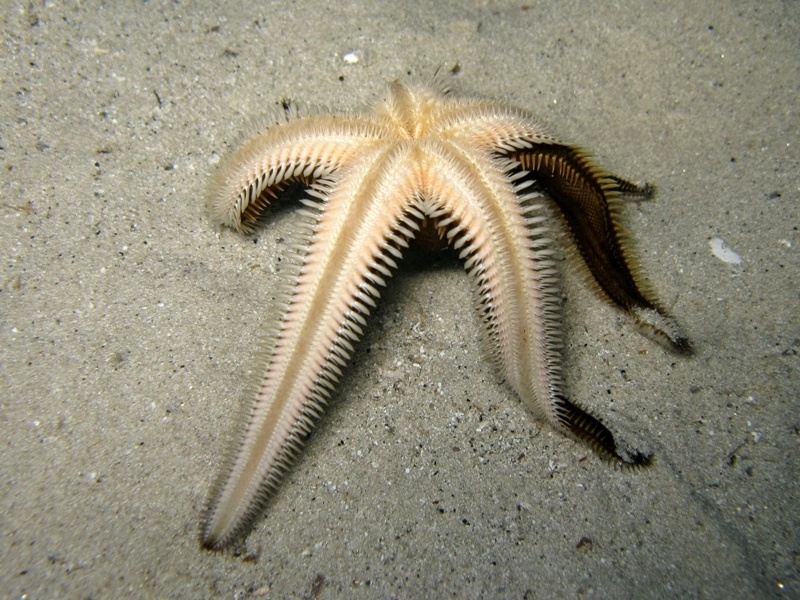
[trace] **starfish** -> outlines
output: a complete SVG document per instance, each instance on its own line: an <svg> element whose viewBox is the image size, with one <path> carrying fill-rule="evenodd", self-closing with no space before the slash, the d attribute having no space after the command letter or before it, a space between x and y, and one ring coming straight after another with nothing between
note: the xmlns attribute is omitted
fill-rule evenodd
<svg viewBox="0 0 800 600"><path fill-rule="evenodd" d="M477 313L482 324L482 350L501 377L538 416L558 430L585 442L602 457L622 466L646 466L651 458L642 452L621 449L606 426L566 397L562 389L560 305L548 221L558 213L592 286L644 330L678 351L689 351L689 343L673 319L653 300L631 251L620 217L623 197L649 198L654 188L632 183L603 171L584 151L552 136L526 111L500 103L454 98L440 78L429 84L392 82L387 96L372 112L335 114L300 110L286 102L265 127L250 138L223 163L210 189L210 209L216 221L247 234L263 221L265 209L291 185L304 186L308 197L302 200L302 226L292 244L296 256L277 300L280 313L268 330L259 378L248 395L249 405L239 435L212 490L201 524L201 542L206 548L221 549L247 533L280 483L333 393L385 282L410 244L421 240L455 249L474 283Z"/></svg>

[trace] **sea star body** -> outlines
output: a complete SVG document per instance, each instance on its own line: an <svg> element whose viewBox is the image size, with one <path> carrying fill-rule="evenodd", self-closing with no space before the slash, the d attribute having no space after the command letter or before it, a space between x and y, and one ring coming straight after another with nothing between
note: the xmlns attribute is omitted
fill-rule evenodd
<svg viewBox="0 0 800 600"><path fill-rule="evenodd" d="M222 165L211 189L211 211L217 220L242 232L252 231L264 210L286 185L297 182L307 187L310 198L302 201L305 227L294 243L298 255L280 299L282 314L268 333L261 378L250 395L250 406L241 432L214 487L200 527L203 546L220 549L248 531L279 484L333 392L383 286L411 241L424 229L457 251L476 287L476 306L482 326L482 346L496 371L538 416L562 432L583 440L602 456L623 465L641 466L649 461L643 453L620 451L607 427L567 399L561 390L559 302L542 198L555 204L598 291L632 317L636 323L680 351L689 345L673 320L650 297L629 254L619 216L623 195L650 196L652 190L603 172L584 152L549 135L526 111L502 104L453 98L440 82L428 85L393 82L385 100L369 113L303 115L287 107L266 127L247 141Z"/></svg>

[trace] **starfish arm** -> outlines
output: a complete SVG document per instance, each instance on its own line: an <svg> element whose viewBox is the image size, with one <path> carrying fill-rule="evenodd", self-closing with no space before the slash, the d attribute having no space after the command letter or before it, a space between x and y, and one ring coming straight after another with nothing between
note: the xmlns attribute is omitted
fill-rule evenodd
<svg viewBox="0 0 800 600"><path fill-rule="evenodd" d="M440 212L448 216L439 221L475 283L477 312L484 327L483 350L500 374L537 416L542 417L558 430L582 440L605 458L622 465L635 466L646 464L648 458L637 452L624 457L618 450L612 434L600 421L565 398L561 389L559 308L549 238L538 213L543 207L535 202L536 194L528 194L509 183L507 175L516 165L510 161L498 161L464 147L434 148L430 154L438 155L440 164L426 169L429 194L441 202Z"/></svg>
<svg viewBox="0 0 800 600"><path fill-rule="evenodd" d="M598 290L609 300L625 311L645 332L665 342L678 351L689 352L690 344L677 324L652 298L652 293L641 274L639 266L633 255L629 236L621 221L622 195L648 197L654 190L649 186L640 186L609 174L594 164L587 154L579 149L562 144L535 145L530 149L512 153L511 158L519 162L519 169L527 171L526 178L553 200L562 214L578 250Z"/></svg>
<svg viewBox="0 0 800 600"><path fill-rule="evenodd" d="M528 222L541 207L524 198L521 202L513 185L506 180L506 169L511 165L500 165L487 154L472 152L470 148L452 145L431 148L431 154L437 156L438 163L427 169L431 197L439 198L448 216L439 222L475 284L476 308L484 327L482 343L486 354L499 373L540 417L553 418L552 401L560 392L561 380L560 376L558 306L553 267L544 228L529 228Z"/></svg>
<svg viewBox="0 0 800 600"><path fill-rule="evenodd" d="M437 129L442 135L460 139L465 143L488 152L504 155L518 150L531 148L535 144L559 143L558 139L535 121L528 111L509 105L468 100L456 100L443 107L437 117Z"/></svg>
<svg viewBox="0 0 800 600"><path fill-rule="evenodd" d="M242 144L219 168L209 191L209 208L214 219L241 232L251 232L258 223L260 215L273 198L290 182L300 180L308 184L323 177L329 176L343 165L348 164L357 154L369 151L370 145L386 135L385 125L372 117L361 115L315 115L299 118L296 111L280 113L271 124Z"/></svg>
<svg viewBox="0 0 800 600"><path fill-rule="evenodd" d="M345 177L329 185L324 183L313 190L319 201L307 201L309 230L297 244L309 247L300 262L295 283L288 289L285 316L270 335L263 376L256 387L244 427L213 490L203 519L201 541L205 547L220 549L248 530L280 483L298 451L320 416L362 332L362 328L385 280L396 267L395 258L399 258L416 225L407 215L409 186L400 184L408 173L400 159L383 154L380 161L365 161L349 169Z"/></svg>

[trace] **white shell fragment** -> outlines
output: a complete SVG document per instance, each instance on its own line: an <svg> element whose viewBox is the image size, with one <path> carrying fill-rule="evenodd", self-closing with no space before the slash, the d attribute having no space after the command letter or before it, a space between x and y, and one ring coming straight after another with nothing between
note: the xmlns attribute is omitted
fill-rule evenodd
<svg viewBox="0 0 800 600"><path fill-rule="evenodd" d="M358 64L362 59L362 52L358 50L354 50L346 53L342 57L345 64L352 65Z"/></svg>
<svg viewBox="0 0 800 600"><path fill-rule="evenodd" d="M742 264L743 260L740 255L733 250L722 238L717 237L710 239L709 244L714 255L721 260L729 264Z"/></svg>

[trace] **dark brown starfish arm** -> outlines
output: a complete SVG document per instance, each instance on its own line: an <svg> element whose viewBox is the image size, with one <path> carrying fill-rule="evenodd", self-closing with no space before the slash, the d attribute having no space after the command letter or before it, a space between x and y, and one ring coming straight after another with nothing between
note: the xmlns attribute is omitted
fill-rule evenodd
<svg viewBox="0 0 800 600"><path fill-rule="evenodd" d="M588 445L601 457L623 467L640 467L649 466L652 461L651 455L636 451L627 452L625 456L620 452L612 434L602 422L561 395L555 400L557 417L563 427L573 435Z"/></svg>
<svg viewBox="0 0 800 600"><path fill-rule="evenodd" d="M560 144L538 144L527 150L515 153L512 157L520 162L520 169L528 172L527 177L558 206L583 260L599 290L612 302L630 314L638 324L679 351L686 352L690 349L689 341L681 332L677 325L653 299L650 290L639 274L639 266L632 253L627 232L621 222L622 195L649 197L654 192L651 186L640 186L607 173L593 163L586 153L576 148Z"/></svg>

